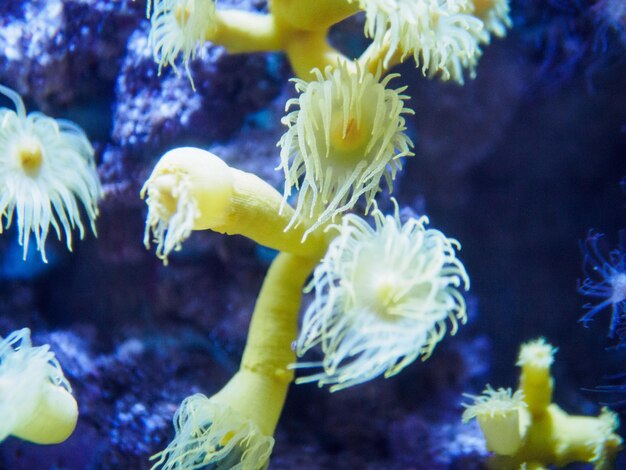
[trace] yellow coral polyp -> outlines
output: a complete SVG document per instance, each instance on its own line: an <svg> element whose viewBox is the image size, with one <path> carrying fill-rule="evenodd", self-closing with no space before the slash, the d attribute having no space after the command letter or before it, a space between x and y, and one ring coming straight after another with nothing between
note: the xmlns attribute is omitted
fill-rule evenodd
<svg viewBox="0 0 626 470"><path fill-rule="evenodd" d="M189 67L189 61L195 58L197 53L208 37L215 33L217 27L215 0L154 0L153 4L148 2L148 14L151 18L151 29L148 40L153 51L154 59L159 65L159 75L163 67L169 65L178 73L178 57L182 56L182 62L193 88L194 84Z"/></svg>
<svg viewBox="0 0 626 470"><path fill-rule="evenodd" d="M396 54L402 60L408 56L413 56L417 66L421 66L423 74L430 77L439 74L443 80L453 80L463 84L464 69L469 70L470 76L474 76L474 70L481 53L479 43L487 41L488 37L483 30L483 24L479 19L464 11L467 6L467 1L455 0L355 0L366 13L365 34L372 38L376 47L385 51L384 62L387 66Z"/></svg>
<svg viewBox="0 0 626 470"><path fill-rule="evenodd" d="M502 389L495 390L488 384L482 395L477 396L465 395L474 401L472 405L465 404L466 409L463 415L463 422L467 422L476 417L478 421L485 438L488 449L500 455L514 455L521 446L526 433L529 422L527 411L527 406L523 399L523 393L519 390L514 393L509 389Z"/></svg>
<svg viewBox="0 0 626 470"><path fill-rule="evenodd" d="M221 160L208 152L191 148L179 148L168 152L163 156L142 188L141 197L145 198L149 208L144 237L144 244L148 249L153 239L157 244L156 255L167 264L168 255L173 251L181 249L183 241L188 238L192 230L208 228L215 224L219 224L224 217L232 191L232 179L227 165Z"/></svg>
<svg viewBox="0 0 626 470"><path fill-rule="evenodd" d="M316 233L309 237L305 243L300 242L309 226L305 222L297 229L285 232L285 228L294 215L293 209L285 205L279 214L283 200L281 196L275 189L255 175L230 167L216 155L198 148L184 147L171 150L163 156L142 188L141 197L146 199L148 210L144 235L144 243L147 249L152 241L156 243L156 254L166 265L170 253L181 249L183 243L190 235L193 230L211 230L222 233L243 235L263 245L286 252L307 256L321 256L326 246L324 233Z"/></svg>
<svg viewBox="0 0 626 470"><path fill-rule="evenodd" d="M54 119L37 112L27 114L21 98L16 92L0 85L0 93L12 101L16 109L0 108L0 218L0 234L3 230L2 217L7 229L11 224L15 212L17 216L18 240L23 249L23 257L27 256L31 234L35 236L36 246L41 254L43 261L47 262L45 244L51 225L59 239L64 235L68 250L72 250L72 232L76 227L82 240L85 231L80 214L79 203L84 207L92 232L96 234L95 223L98 213L97 203L102 193L94 161L94 150L82 129L72 122Z"/></svg>
<svg viewBox="0 0 626 470"><path fill-rule="evenodd" d="M264 435L254 422L239 415L236 410L200 394L196 394L185 399L176 413L174 420L176 436L166 449L151 458L156 461L152 468L166 470L183 469L187 470L205 468L209 465L214 465L235 470L259 470L267 467L274 443L273 437Z"/></svg>
<svg viewBox="0 0 626 470"><path fill-rule="evenodd" d="M543 414L552 401L553 381L550 371L557 349L546 342L544 338L539 339L527 342L521 346L520 351L516 365L522 368L520 376L520 388L526 397L529 409L533 415L538 416Z"/></svg>
<svg viewBox="0 0 626 470"><path fill-rule="evenodd" d="M364 197L368 208L381 188L383 178L391 191L397 171L401 168L400 157L411 156L412 141L406 136L404 114L413 114L411 110L403 106L407 96L402 94L405 88L391 89L387 86L394 75L389 75L381 81L380 74L372 74L359 67L354 70L344 64L334 69L327 68L324 73L316 70L316 80L311 82L295 79L296 88L300 93L299 97L288 101L287 108L298 107L282 120L289 127L280 140L281 154L280 168L284 171L286 180L284 198L287 199L295 188L299 189L296 210L289 227L296 226L301 219L314 220L307 233L328 222L338 215L352 208L360 198Z"/></svg>
<svg viewBox="0 0 626 470"><path fill-rule="evenodd" d="M554 361L554 356L558 350L546 342L545 338L539 338L539 339L527 342L521 346L516 365L521 367L525 370L534 370L538 372L544 371L548 373Z"/></svg>
<svg viewBox="0 0 626 470"><path fill-rule="evenodd" d="M375 229L362 219L352 214L344 216L341 226L332 226L338 233L318 267L308 288L315 290L315 298L305 313L296 348L299 357L320 344L325 357L320 363L299 363L296 367L322 367L322 372L298 379L298 383L316 381L321 386L330 383L332 392L370 380L379 375L392 376L414 361L417 357L428 358L439 341L445 336L448 320L451 324L451 334L455 334L459 322L465 323L465 302L459 290L470 286L463 264L456 257L457 242L446 237L439 231L426 228L427 218L410 219L402 225L397 210L393 216L383 216L379 210L374 211Z"/></svg>
<svg viewBox="0 0 626 470"><path fill-rule="evenodd" d="M0 442L10 435L38 444L53 444L65 441L72 433L77 423L78 409L70 385L64 376L62 369L48 345L34 347L31 342L29 329L25 328L12 333L5 338L0 338Z"/></svg>

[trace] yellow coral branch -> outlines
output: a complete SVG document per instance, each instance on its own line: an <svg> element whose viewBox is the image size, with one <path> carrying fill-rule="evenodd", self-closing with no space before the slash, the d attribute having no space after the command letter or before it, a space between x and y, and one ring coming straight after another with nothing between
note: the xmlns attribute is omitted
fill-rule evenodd
<svg viewBox="0 0 626 470"><path fill-rule="evenodd" d="M184 400L174 418L176 436L166 449L151 458L157 461L153 467L168 470L184 468L199 468L213 463L222 468L235 468L243 470L256 470L266 468L273 443L273 435L284 404L288 388L293 379L293 372L288 367L296 358L291 346L297 335L297 320L301 302L303 285L317 261L316 257L306 258L281 252L273 262L266 276L253 313L246 346L239 370L221 390L210 398L197 394Z"/></svg>
<svg viewBox="0 0 626 470"><path fill-rule="evenodd" d="M243 413L263 414L262 418L257 421L261 429L268 434L273 433L283 405L289 383L293 380L293 371L287 367L297 359L291 346L297 335L297 320L301 302L303 285L317 263L318 258L304 258L281 252L273 262L267 274L255 306L244 353L237 382L223 391L232 403L232 397L238 393L242 395L235 406ZM251 394L248 386L254 382L257 393Z"/></svg>
<svg viewBox="0 0 626 470"><path fill-rule="evenodd" d="M262 14L233 9L218 10L216 14L216 26L215 30L207 34L204 39L223 46L231 53L261 52L268 51L279 51L282 47L281 38L272 15Z"/></svg>
<svg viewBox="0 0 626 470"><path fill-rule="evenodd" d="M184 240L190 235L192 230L213 230L221 233L242 235L271 248L303 256L321 257L327 245L324 234L319 231L310 235L304 243L301 239L310 225L305 222L290 231L284 231L294 215L294 210L283 202L283 197L271 186L256 176L230 167L218 157L201 149L187 147L170 150L162 157L142 189L142 197L147 196L148 211L144 241L148 248L152 239L157 245L157 256L166 262L170 252L180 249Z"/></svg>
<svg viewBox="0 0 626 470"><path fill-rule="evenodd" d="M270 0L270 11L280 20L292 26L292 28L304 31L322 31L325 33L333 25L351 16L360 10L359 5L348 0Z"/></svg>
<svg viewBox="0 0 626 470"><path fill-rule="evenodd" d="M280 209L283 199L279 192L257 176L234 168L230 168L233 180L228 212L222 222L208 228L221 233L243 235L265 246L298 255L320 257L326 249L326 238L320 230L312 234L304 241L302 240L308 224L285 232L285 228L293 216L294 212L290 206L284 205L281 213Z"/></svg>
<svg viewBox="0 0 626 470"><path fill-rule="evenodd" d="M329 66L334 68L341 64L356 72L355 64L344 55L328 44L326 37L326 31L307 32L303 31L293 31L284 37L283 43L285 52L297 77L309 81L314 80L316 76L313 71L315 68L322 70Z"/></svg>
<svg viewBox="0 0 626 470"><path fill-rule="evenodd" d="M560 467L576 462L592 463L595 469L610 469L614 457L622 449L622 439L616 432L619 422L616 414L604 407L599 417L570 415L552 402L553 379L550 370L556 350L542 338L522 345L517 364L521 368L520 389L513 394L503 389L495 391L488 386L482 396L472 397L474 403L465 405L464 421L477 418L486 440L487 447L496 453L489 463L490 467L499 470L516 470L520 468L544 469L552 465Z"/></svg>
<svg viewBox="0 0 626 470"><path fill-rule="evenodd" d="M232 53L281 51L285 52L297 77L308 79L315 78L311 71L315 68L324 69L327 65L336 66L342 61L349 62L347 57L329 45L327 41L328 28L345 17L355 13L357 9L351 4L347 8L329 11L322 6L311 7L308 3L302 5L284 1L278 2L270 14L259 14L234 9L228 10L218 10L216 16L216 28L208 32L205 39L222 46ZM306 11L311 11L311 15L305 16Z"/></svg>

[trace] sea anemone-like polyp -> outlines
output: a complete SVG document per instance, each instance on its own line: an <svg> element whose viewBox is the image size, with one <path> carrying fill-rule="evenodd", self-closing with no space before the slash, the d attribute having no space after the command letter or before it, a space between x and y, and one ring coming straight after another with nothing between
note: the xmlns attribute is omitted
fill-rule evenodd
<svg viewBox="0 0 626 470"><path fill-rule="evenodd" d="M57 120L37 112L27 114L21 98L15 91L0 85L0 93L12 101L16 110L0 108L0 186L2 190L0 197L0 218L5 217L7 229L12 222L13 214L17 212L18 241L23 247L24 259L27 255L31 231L35 237L37 248L41 253L42 259L46 262L45 241L51 225L60 240L62 227L68 250L72 248L72 229L78 228L81 240L85 234L77 201L82 202L92 230L95 234L95 220L98 214L97 202L102 192L94 161L94 150L82 129L74 123L62 119ZM3 226L0 222L0 234Z"/></svg>
<svg viewBox="0 0 626 470"><path fill-rule="evenodd" d="M179 55L182 55L182 62L193 87L194 85L189 68L189 61L194 58L207 37L211 35L216 29L216 9L214 0L153 0L152 13L150 1L148 4L148 16L151 16L151 30L149 36L149 44L153 51L154 59L159 65L159 75L163 66L170 65L177 73L178 71L176 63Z"/></svg>
<svg viewBox="0 0 626 470"><path fill-rule="evenodd" d="M516 365L525 368L525 370L533 370L538 371L549 370L554 361L554 356L558 349L546 342L545 338L540 338L538 339L524 343L520 349L520 351Z"/></svg>
<svg viewBox="0 0 626 470"><path fill-rule="evenodd" d="M465 303L459 289L469 288L469 280L463 265L456 256L455 248L459 248L458 243L436 230L427 228L427 217L411 218L402 225L396 205L395 215L384 216L377 208L373 213L376 227L371 227L366 221L352 214L344 216L341 226L330 226L340 232L331 243L326 255L315 271L309 289L315 289L315 298L305 313L302 328L296 346L296 352L301 356L319 343L325 356L321 362L300 363L295 367L322 367L322 372L298 379L298 383L316 381L320 385L331 384L331 391L342 389L371 379L379 375L392 376L419 357L428 358L437 344L445 336L447 320L451 322L451 335L457 331L458 323L466 321Z"/></svg>
<svg viewBox="0 0 626 470"><path fill-rule="evenodd" d="M405 88L392 89L387 86L394 75L389 75L380 81L380 74L372 74L359 67L354 70L342 64L333 69L329 67L323 72L315 70L316 80L310 82L294 79L299 97L288 101L286 108L299 107L282 119L288 128L278 144L281 148L281 167L285 175L285 201L290 195L294 187L299 189L296 209L290 225L295 225L302 217L314 220L309 232L328 222L338 215L354 207L359 198L364 195L368 208L380 190L383 177L391 191L392 182L401 166L400 158L411 155L412 142L405 133L405 115L414 113L403 105L408 97L402 94Z"/></svg>
<svg viewBox="0 0 626 470"><path fill-rule="evenodd" d="M480 396L464 395L468 398L472 399L473 403L463 405L466 409L463 415L463 422L467 424L473 417L477 419L484 435L489 450L501 455L512 455L519 450L523 442L527 428L530 423L527 410L527 406L523 399L523 393L518 390L513 393L511 389L502 388L495 390L488 385Z"/></svg>
<svg viewBox="0 0 626 470"><path fill-rule="evenodd" d="M257 470L267 468L274 441L273 437L264 435L254 422L241 416L229 406L216 402L202 394L196 394L184 399L173 420L177 435L167 448L153 457L156 462L152 468L166 470L183 469L188 470L204 468L218 468L238 470Z"/></svg>
<svg viewBox="0 0 626 470"><path fill-rule="evenodd" d="M373 39L375 45L386 50L385 62L389 62L396 53L402 57L413 56L417 66L421 66L423 74L432 77L439 74L443 80L453 80L463 84L464 69L469 70L470 76L474 76L474 70L481 54L480 43L487 42L489 38L482 21L471 14L472 3L465 0L350 0L359 2L360 6L366 13L365 34Z"/></svg>
<svg viewBox="0 0 626 470"><path fill-rule="evenodd" d="M50 444L62 442L69 437L76 425L78 414L77 404L71 393L71 388L63 373L59 363L47 345L35 347L31 344L29 329L25 328L14 332L3 339L0 336L0 441L11 435L39 444Z"/></svg>
<svg viewBox="0 0 626 470"><path fill-rule="evenodd" d="M588 303L583 306L588 312L579 320L586 327L600 311L611 308L611 317L609 331L609 337L614 337L616 332L622 338L626 333L626 250L623 243L605 256L599 246L602 235L592 231L583 245L584 252L584 270L587 277L579 283L578 289L581 294L592 299L598 299L593 303Z"/></svg>
<svg viewBox="0 0 626 470"><path fill-rule="evenodd" d="M144 244L148 249L152 240L157 244L156 254L166 264L170 253L181 249L183 241L187 239L193 230L199 230L211 227L223 216L230 199L232 180L228 166L216 156L204 150L190 147L181 147L169 151L162 156L141 191L141 197L146 199L148 207L144 237ZM204 213L199 209L205 207Z"/></svg>
<svg viewBox="0 0 626 470"><path fill-rule="evenodd" d="M507 29L512 27L512 22L510 16L510 9L509 0L474 0L472 13L483 21L486 30L498 37L505 37Z"/></svg>

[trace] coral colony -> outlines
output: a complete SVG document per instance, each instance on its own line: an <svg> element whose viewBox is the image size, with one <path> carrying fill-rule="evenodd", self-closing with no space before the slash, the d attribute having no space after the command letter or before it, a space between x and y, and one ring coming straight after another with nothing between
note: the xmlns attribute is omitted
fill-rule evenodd
<svg viewBox="0 0 626 470"><path fill-rule="evenodd" d="M274 443L275 430L296 368L304 372L296 383L315 382L334 391L398 373L418 358L427 359L448 331L452 336L467 319L463 292L469 289L470 279L457 255L461 244L429 225L428 217L402 218L396 201L394 214L383 214L374 199L386 188L390 191L405 158L412 157L413 143L406 133L405 116L412 114L404 88L393 84L398 75L388 73L393 66L410 60L425 77L460 83L476 75L482 48L511 28L508 0L272 0L267 14L220 8L214 0L148 0L147 11L152 26L147 39L159 75L165 66L184 72L196 90L190 63L206 41L223 46L231 54L265 51L284 51L293 69L297 96L286 102L285 132L278 142L279 168L285 179L283 195L260 177L229 165L207 150L189 147L174 148L163 155L140 191L148 207L144 245L156 245L156 255L167 265L169 255L180 249L194 230L243 235L279 252L267 273L256 303L239 369L216 395L193 394L182 402L174 418L175 437L166 448L152 457L153 468L173 469L224 468L251 470L268 467ZM12 89L0 88L16 109L0 109L0 214L7 228L15 218L25 258L32 235L44 262L46 238L50 228L71 247L74 229L83 238L82 210L94 232L101 189L96 175L91 145L78 125L36 113L27 114L21 99ZM518 364L523 368L519 391L488 389L467 406L464 420L478 419L496 468L540 468L580 461L593 463L598 468L610 462L620 446L615 415L606 409L599 418L569 416L552 402L551 364L555 349L541 340L523 345ZM70 435L77 421L76 403L59 364L47 346L32 347L28 329L11 333L0 344L0 439L10 434L37 443L58 443ZM364 34L372 44L353 60L327 44L328 28L360 12L365 14ZM610 303L618 316L622 312L624 283L614 264L597 260L600 284L583 283L585 294L606 299L590 310L585 321ZM303 291L315 294L298 332L298 319ZM322 360L298 361L312 350L321 350ZM549 444L541 440L549 432Z"/></svg>
<svg viewBox="0 0 626 470"><path fill-rule="evenodd" d="M481 396L467 396L474 402L465 405L464 422L476 418L484 435L489 449L495 453L490 462L490 467L499 469L545 468L549 465L564 466L574 462L590 462L598 469L607 468L622 444L622 440L615 432L619 425L617 415L604 407L599 417L573 416L568 414L552 401L554 382L550 372L556 350L542 338L521 345L517 365L521 367L520 386L516 392L502 388L495 390L488 385Z"/></svg>

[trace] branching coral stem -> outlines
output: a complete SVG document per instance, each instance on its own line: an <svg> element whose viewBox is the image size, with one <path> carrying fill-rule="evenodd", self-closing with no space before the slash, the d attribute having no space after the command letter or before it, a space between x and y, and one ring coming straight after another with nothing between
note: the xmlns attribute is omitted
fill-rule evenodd
<svg viewBox="0 0 626 470"><path fill-rule="evenodd" d="M320 260L316 257L306 258L285 253L281 253L276 258L269 269L256 303L247 343L242 360L242 368L257 371L262 370L274 376L279 380L292 379L293 371L286 367L295 361L295 354L291 346L297 335L297 318L301 301L303 287L306 280Z"/></svg>
<svg viewBox="0 0 626 470"><path fill-rule="evenodd" d="M206 39L222 46L232 53L262 52L277 51L281 49L280 36L273 16L234 9L216 11L216 27L215 31L207 35Z"/></svg>
<svg viewBox="0 0 626 470"><path fill-rule="evenodd" d="M304 31L322 31L327 32L328 28L351 16L359 11L359 4L348 0L270 0L270 9L272 13L277 18L297 29Z"/></svg>
<svg viewBox="0 0 626 470"><path fill-rule="evenodd" d="M327 41L327 28L309 29L299 28L278 15L252 13L239 10L218 10L216 17L216 28L207 35L206 39L214 43L222 45L231 53L240 53L281 51L285 52L297 76L303 78L310 79L314 77L310 70L314 68L324 69L328 65L335 66L343 61L350 62L347 57L329 45Z"/></svg>
<svg viewBox="0 0 626 470"><path fill-rule="evenodd" d="M340 64L343 64L351 70L356 72L356 66L351 60L328 44L326 37L326 31L307 32L301 31L297 31L285 36L283 43L283 49L286 54L297 77L307 80L313 80L316 76L312 70L317 69L323 70L330 65L333 69Z"/></svg>
<svg viewBox="0 0 626 470"><path fill-rule="evenodd" d="M289 385L293 379L293 371L287 367L295 361L295 353L290 346L297 336L297 319L301 302L303 285L318 261L318 258L305 258L281 252L272 264L267 274L257 300L251 322L248 337L239 372L231 380L213 399L217 401L223 400L242 415L254 419L263 433L272 435L281 412Z"/></svg>
<svg viewBox="0 0 626 470"><path fill-rule="evenodd" d="M327 246L326 237L321 231L316 233L302 243L302 239L307 226L287 231L284 230L294 212L291 206L279 213L282 202L282 196L270 185L255 175L230 167L231 174L233 175L232 190L230 197L228 210L220 223L207 228L224 234L237 234L245 236L260 244L268 247L302 256L321 257Z"/></svg>

